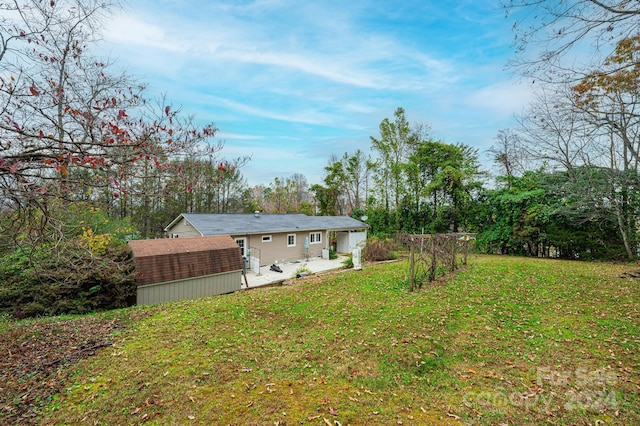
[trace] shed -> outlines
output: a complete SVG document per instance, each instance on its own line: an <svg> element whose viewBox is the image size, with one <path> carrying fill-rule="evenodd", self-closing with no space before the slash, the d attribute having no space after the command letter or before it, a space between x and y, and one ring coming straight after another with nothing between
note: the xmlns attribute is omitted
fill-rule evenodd
<svg viewBox="0 0 640 426"><path fill-rule="evenodd" d="M240 248L230 235L222 235L194 238L143 240L135 240L128 242L133 254L136 269L137 305L160 303L171 301L196 298L233 292L239 290L241 286L243 264Z"/></svg>

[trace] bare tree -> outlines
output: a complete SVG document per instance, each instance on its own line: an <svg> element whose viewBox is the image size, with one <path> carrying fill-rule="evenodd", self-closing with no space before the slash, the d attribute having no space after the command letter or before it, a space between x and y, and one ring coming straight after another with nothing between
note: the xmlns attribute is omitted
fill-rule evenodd
<svg viewBox="0 0 640 426"><path fill-rule="evenodd" d="M575 224L597 221L615 222L629 259L635 258L637 213L635 206L638 202L636 195L639 187L637 150L639 141L638 134L638 116L632 107L638 103L622 99L621 87L617 84L615 89L601 91L597 89L589 95L590 89L580 86L568 91L541 94L520 121L522 141L526 155L540 166L544 165L554 171L566 173L564 181L549 181L546 189L559 195L564 200L555 213L563 215Z"/></svg>
<svg viewBox="0 0 640 426"><path fill-rule="evenodd" d="M87 187L109 189L111 195L108 203L118 208L120 217L128 215L133 204L131 193L136 176L145 162L155 167L164 167L168 157L182 153L215 135L216 129L211 124L200 128L194 126L190 118L182 118L179 109L174 109L163 101L148 103L143 96L144 87L126 74L112 73L110 62L93 56L90 52L106 13L118 4L99 0L68 0L56 2L42 1L0 3L0 8L5 12L0 20L0 198L2 209L13 219L3 224L13 234L39 236L54 216L51 208L64 209L66 204L80 197L87 198Z"/></svg>
<svg viewBox="0 0 640 426"><path fill-rule="evenodd" d="M502 174L509 178L522 175L528 168L524 165L526 161L523 143L519 134L509 129L501 129L494 139L495 143L488 151L493 161L500 169Z"/></svg>
<svg viewBox="0 0 640 426"><path fill-rule="evenodd" d="M514 18L515 43L519 55L512 65L525 76L531 76L544 81L575 80L575 72L602 63L603 58L611 54L617 41L637 34L640 30L640 3L633 0L562 0L558 1L536 0L510 0L503 4L508 15ZM578 57L587 63L575 61Z"/></svg>
<svg viewBox="0 0 640 426"><path fill-rule="evenodd" d="M597 159L601 153L589 128L585 126L582 115L575 109L569 90L543 90L538 92L528 109L518 117L520 128L520 140L525 158L533 163L537 168L545 164L553 169L567 170L570 176L575 165L591 164L591 158Z"/></svg>

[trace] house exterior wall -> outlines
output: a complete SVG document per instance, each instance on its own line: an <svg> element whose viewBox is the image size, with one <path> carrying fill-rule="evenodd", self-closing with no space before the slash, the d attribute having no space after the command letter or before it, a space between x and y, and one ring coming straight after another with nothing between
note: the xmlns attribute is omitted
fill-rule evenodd
<svg viewBox="0 0 640 426"><path fill-rule="evenodd" d="M307 255L307 251L305 248L305 239L311 240L310 233L322 235L319 243L309 243L308 255L310 258L322 256L322 249L326 247L327 241L326 230L319 230L315 231L292 232L266 234L246 235L232 235L233 239L240 238L246 238L247 247L258 250L260 254L260 265L263 266L272 264L305 259ZM295 246L288 246L288 235L295 235ZM271 236L271 241L267 242L263 241L263 237ZM253 249L252 256L257 255L256 250Z"/></svg>
<svg viewBox="0 0 640 426"><path fill-rule="evenodd" d="M161 303L180 300L192 299L234 292L241 289L242 271L231 271L222 273L159 283L138 286L137 291L137 305L143 305Z"/></svg>
<svg viewBox="0 0 640 426"><path fill-rule="evenodd" d="M174 233L174 235L181 237L179 238L194 237L199 237L202 235L194 229L192 225L183 218L171 228L171 234L167 236L172 237Z"/></svg>
<svg viewBox="0 0 640 426"><path fill-rule="evenodd" d="M349 253L353 251L359 243L366 241L366 231L351 232L347 231L342 231L337 233L337 246L336 251L340 253Z"/></svg>

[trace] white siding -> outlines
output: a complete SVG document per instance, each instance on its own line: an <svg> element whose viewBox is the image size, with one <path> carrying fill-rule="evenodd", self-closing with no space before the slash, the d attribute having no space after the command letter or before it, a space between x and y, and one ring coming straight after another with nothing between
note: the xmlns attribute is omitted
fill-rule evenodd
<svg viewBox="0 0 640 426"><path fill-rule="evenodd" d="M336 251L340 253L349 253L355 249L359 243L363 243L366 239L367 231L357 232L337 232L337 244Z"/></svg>

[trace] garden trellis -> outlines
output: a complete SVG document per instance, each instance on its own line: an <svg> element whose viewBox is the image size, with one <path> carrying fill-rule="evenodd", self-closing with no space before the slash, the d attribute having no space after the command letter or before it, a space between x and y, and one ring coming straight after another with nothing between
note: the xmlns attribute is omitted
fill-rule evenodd
<svg viewBox="0 0 640 426"><path fill-rule="evenodd" d="M466 265L470 250L476 239L476 233L449 233L447 234L404 234L399 236L399 242L409 248L410 272L410 292L421 288L425 282L432 282L440 275L455 271L461 265Z"/></svg>

